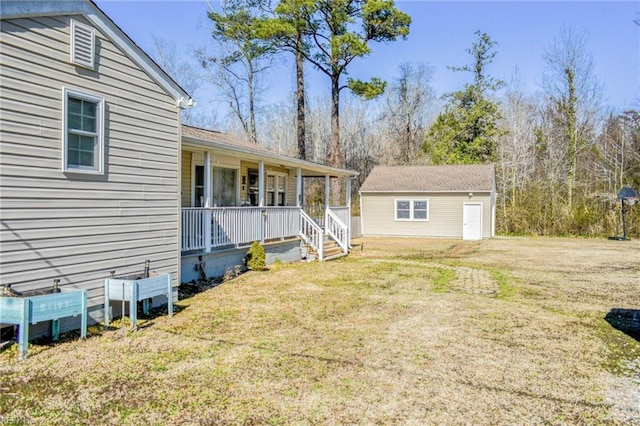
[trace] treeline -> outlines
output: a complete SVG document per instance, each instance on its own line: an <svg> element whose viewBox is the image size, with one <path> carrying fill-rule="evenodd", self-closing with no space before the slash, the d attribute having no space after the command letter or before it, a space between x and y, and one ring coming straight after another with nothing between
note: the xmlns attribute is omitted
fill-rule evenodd
<svg viewBox="0 0 640 426"><path fill-rule="evenodd" d="M605 92L596 77L586 35L565 27L545 51L543 82L535 94L526 93L517 72L507 83L490 77L489 68L499 48L488 34L477 31L477 39L467 51L471 58L469 64L451 67L452 72L469 73L471 81L458 91L438 97L431 86L432 68L426 63L401 63L396 77L387 83L374 77L365 82L344 77L352 60L370 53L372 43L408 37L411 18L394 7L393 0L384 2L288 0L273 2L258 0L225 0L220 9L208 13L214 27L212 48L195 51L196 68L179 59L174 47L159 39L156 59L184 87L193 92L206 83L215 88L230 110L225 117L190 110L184 118L188 124L237 133L257 143L266 145L282 153L359 172L355 192L376 164L395 165L470 163L494 162L497 167L497 232L511 234L610 236L622 234L621 203L615 195L623 187L640 188L640 110L613 111L602 101ZM275 106L260 102L265 73L280 54L294 54L297 86L289 102ZM328 96L310 100L305 96L304 64L310 64L331 78ZM628 236L640 238L640 204L627 209Z"/></svg>

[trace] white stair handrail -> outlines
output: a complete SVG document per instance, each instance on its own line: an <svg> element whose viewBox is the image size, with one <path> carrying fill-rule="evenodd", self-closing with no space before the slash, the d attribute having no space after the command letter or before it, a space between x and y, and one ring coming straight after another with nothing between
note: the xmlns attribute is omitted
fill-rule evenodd
<svg viewBox="0 0 640 426"><path fill-rule="evenodd" d="M336 214L329 209L327 209L326 231L337 243L341 248L346 255L348 252L349 241L348 240L348 228Z"/></svg>
<svg viewBox="0 0 640 426"><path fill-rule="evenodd" d="M302 210L300 212L300 237L318 253L318 260L322 261L324 257L323 254L323 230L307 213Z"/></svg>

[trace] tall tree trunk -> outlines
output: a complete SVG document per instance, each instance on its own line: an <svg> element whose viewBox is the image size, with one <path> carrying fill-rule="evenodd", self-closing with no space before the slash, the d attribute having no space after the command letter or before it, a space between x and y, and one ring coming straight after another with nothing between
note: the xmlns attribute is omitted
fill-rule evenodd
<svg viewBox="0 0 640 426"><path fill-rule="evenodd" d="M335 167L342 167L343 159L340 138L339 111L339 94L340 90L339 83L339 75L331 75L332 93L331 120L331 130L330 149L328 161L329 165ZM331 201L332 205L339 205L341 188L339 179L332 179L331 184Z"/></svg>
<svg viewBox="0 0 640 426"><path fill-rule="evenodd" d="M254 71L252 66L250 66L250 71L248 77L249 101L249 118L250 122L249 127L249 138L251 143L257 144L256 124L255 115L254 75Z"/></svg>
<svg viewBox="0 0 640 426"><path fill-rule="evenodd" d="M333 75L331 78L331 93L332 97L331 114L331 131L330 146L328 162L329 165L335 167L342 167L342 157L340 139L339 110L339 76Z"/></svg>
<svg viewBox="0 0 640 426"><path fill-rule="evenodd" d="M301 51L302 47L302 35L299 31L296 37L296 43L298 47L296 50L296 60L297 90L296 94L297 102L297 135L298 157L303 160L307 160L306 147L306 126L305 93L304 70L304 57Z"/></svg>
<svg viewBox="0 0 640 426"><path fill-rule="evenodd" d="M573 192L575 184L575 179L577 158L577 146L576 123L576 99L574 77L574 73L572 69L566 67L565 72L569 88L569 92L567 110L567 118L568 160L569 168L567 174L568 198L568 205L570 209L572 206Z"/></svg>

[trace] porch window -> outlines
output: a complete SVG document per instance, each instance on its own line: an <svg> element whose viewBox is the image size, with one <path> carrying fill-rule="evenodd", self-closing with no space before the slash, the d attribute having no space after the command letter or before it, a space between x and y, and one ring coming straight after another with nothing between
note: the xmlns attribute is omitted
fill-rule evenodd
<svg viewBox="0 0 640 426"><path fill-rule="evenodd" d="M267 196L267 206L286 206L286 175L282 174L267 174L267 188L266 192Z"/></svg>
<svg viewBox="0 0 640 426"><path fill-rule="evenodd" d="M237 170L235 169L212 167L213 183L213 205L218 207L231 206L237 205L236 198Z"/></svg>
<svg viewBox="0 0 640 426"><path fill-rule="evenodd" d="M249 183L248 192L248 200L251 206L258 206L259 186L259 174L258 170L254 169L248 169L248 185Z"/></svg>
<svg viewBox="0 0 640 426"><path fill-rule="evenodd" d="M402 221L428 221L429 217L428 210L429 204L428 200L395 200L395 220Z"/></svg>
<svg viewBox="0 0 640 426"><path fill-rule="evenodd" d="M195 207L204 207L204 166L196 165L194 175L194 189Z"/></svg>
<svg viewBox="0 0 640 426"><path fill-rule="evenodd" d="M64 88L63 96L63 170L81 173L103 174L104 133L104 98Z"/></svg>

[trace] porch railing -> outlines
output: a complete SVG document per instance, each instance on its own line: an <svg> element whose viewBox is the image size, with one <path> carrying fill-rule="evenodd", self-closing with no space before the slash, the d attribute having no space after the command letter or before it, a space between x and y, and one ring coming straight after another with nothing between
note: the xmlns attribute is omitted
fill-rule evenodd
<svg viewBox="0 0 640 426"><path fill-rule="evenodd" d="M203 251L208 252L215 248L247 245L255 241L273 240L300 237L316 251L320 260L323 259L323 239L325 232L334 239L346 254L350 243L349 226L349 209L345 207L333 207L326 212L323 224L318 224L316 220L298 207L219 207L217 208L182 208L182 251Z"/></svg>
<svg viewBox="0 0 640 426"><path fill-rule="evenodd" d="M350 223L350 211L349 207L330 207L330 211L334 213L342 222L343 224L347 224Z"/></svg>
<svg viewBox="0 0 640 426"><path fill-rule="evenodd" d="M276 239L282 239L299 236L300 209L296 207L222 207L218 208L182 208L182 251L204 250L208 251L212 248L250 244L254 241L262 241Z"/></svg>

